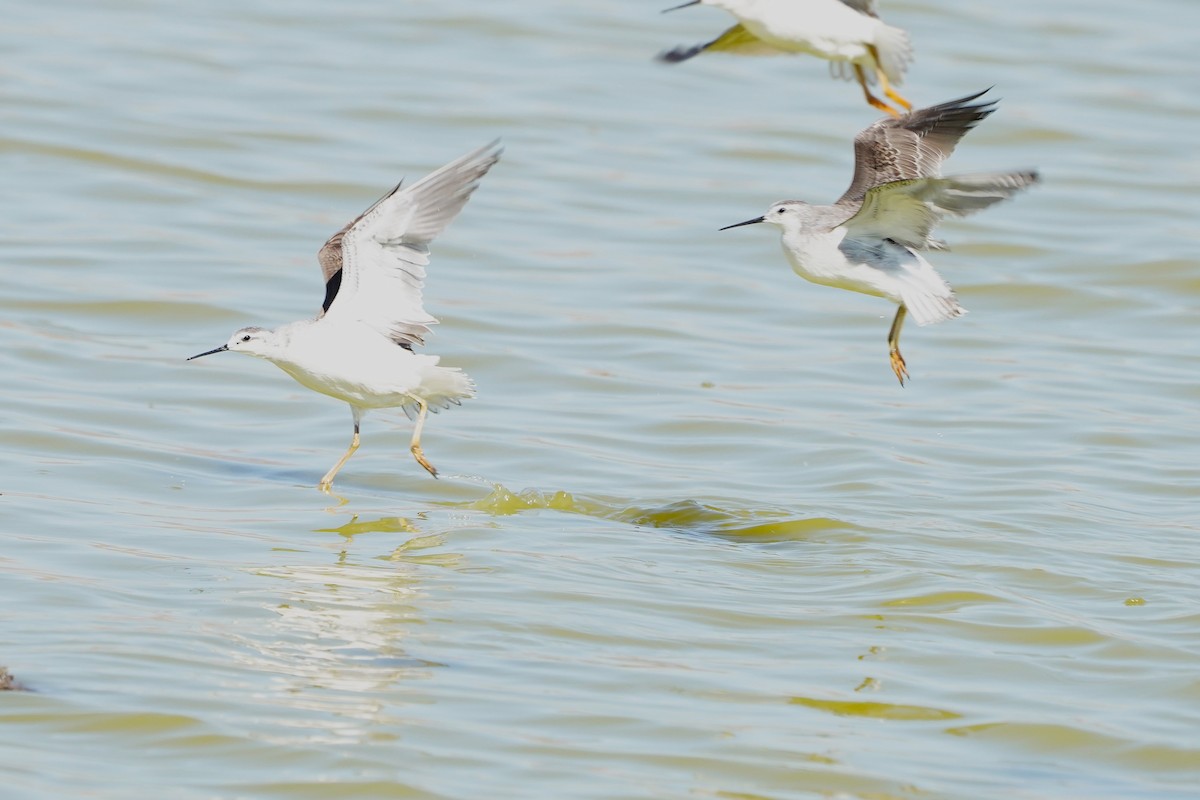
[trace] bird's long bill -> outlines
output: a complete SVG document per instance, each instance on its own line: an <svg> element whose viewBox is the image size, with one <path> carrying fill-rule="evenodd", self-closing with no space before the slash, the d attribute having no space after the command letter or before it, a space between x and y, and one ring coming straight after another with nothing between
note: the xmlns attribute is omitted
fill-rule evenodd
<svg viewBox="0 0 1200 800"><path fill-rule="evenodd" d="M742 226L761 223L765 221L764 215L759 217L755 218L718 229L722 231Z"/></svg>
<svg viewBox="0 0 1200 800"><path fill-rule="evenodd" d="M203 352L188 358L185 360L194 360L194 359L228 350L228 345L223 345L219 347L205 352Z"/></svg>
<svg viewBox="0 0 1200 800"><path fill-rule="evenodd" d="M703 1L701 0L691 0L688 2L686 2L680 5L665 9L660 13L668 13L668 12L699 4Z"/></svg>

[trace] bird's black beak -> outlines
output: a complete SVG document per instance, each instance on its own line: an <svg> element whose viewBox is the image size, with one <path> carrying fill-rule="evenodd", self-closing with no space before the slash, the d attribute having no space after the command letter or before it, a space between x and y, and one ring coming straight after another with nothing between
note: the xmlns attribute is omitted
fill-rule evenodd
<svg viewBox="0 0 1200 800"><path fill-rule="evenodd" d="M761 216L749 220L721 228L718 230L722 231L742 226L765 222L765 216Z"/></svg>
<svg viewBox="0 0 1200 800"><path fill-rule="evenodd" d="M229 350L228 345L223 345L219 347L205 352L203 352L188 358L185 360L195 360L193 359Z"/></svg>
<svg viewBox="0 0 1200 800"><path fill-rule="evenodd" d="M664 10L660 13L665 13L687 7L699 4L703 1L701 0L691 0L689 1L677 6L672 7Z"/></svg>

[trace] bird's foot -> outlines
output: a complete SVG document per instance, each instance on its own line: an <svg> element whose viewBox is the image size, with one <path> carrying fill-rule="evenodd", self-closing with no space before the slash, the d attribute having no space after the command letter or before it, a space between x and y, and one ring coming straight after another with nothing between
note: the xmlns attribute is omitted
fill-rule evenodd
<svg viewBox="0 0 1200 800"><path fill-rule="evenodd" d="M435 479L438 478L438 472L434 466L425 458L422 448L419 444L415 443L410 448L411 452L418 463L432 475Z"/></svg>
<svg viewBox="0 0 1200 800"><path fill-rule="evenodd" d="M905 381L910 377L906 367L906 363L898 348L889 352L890 364L893 371L903 388Z"/></svg>
<svg viewBox="0 0 1200 800"><path fill-rule="evenodd" d="M875 108L888 114L893 117L900 117L904 114L897 109L889 105L872 94L867 93L866 98L868 103Z"/></svg>
<svg viewBox="0 0 1200 800"><path fill-rule="evenodd" d="M337 494L332 491L332 480L323 480L318 485L318 489L324 494L338 501L337 504L338 507L343 506L349 503L349 499L347 497Z"/></svg>

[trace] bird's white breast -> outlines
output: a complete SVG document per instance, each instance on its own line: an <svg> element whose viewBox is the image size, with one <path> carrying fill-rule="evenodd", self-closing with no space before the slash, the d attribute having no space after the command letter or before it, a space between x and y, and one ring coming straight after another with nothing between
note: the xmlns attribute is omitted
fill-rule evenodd
<svg viewBox="0 0 1200 800"><path fill-rule="evenodd" d="M426 362L438 362L435 357L413 354L362 323L336 323L320 320L293 324L280 329L281 347L269 359L306 387L361 407L385 407L395 405L404 394L419 387Z"/></svg>
<svg viewBox="0 0 1200 800"><path fill-rule="evenodd" d="M838 226L827 232L811 233L800 231L786 231L782 238L783 250L794 271L803 278L815 283L886 298L901 303L902 276L929 268L927 263L909 249L885 240L845 242L846 228Z"/></svg>

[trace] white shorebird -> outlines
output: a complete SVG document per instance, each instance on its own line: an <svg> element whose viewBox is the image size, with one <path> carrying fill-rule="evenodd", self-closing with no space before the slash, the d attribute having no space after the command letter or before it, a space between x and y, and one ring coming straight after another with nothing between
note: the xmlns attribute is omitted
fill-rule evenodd
<svg viewBox="0 0 1200 800"><path fill-rule="evenodd" d="M869 86L877 81L884 95L907 111L912 105L894 90L893 84L900 84L913 55L907 32L879 20L875 0L692 0L666 11L702 4L720 8L735 16L739 22L714 40L690 47L679 47L661 54L658 59L671 63L687 60L702 52L727 52L746 55L765 55L783 53L807 53L830 61L833 74L847 79L853 76L861 87L868 104L896 117L903 113L872 94Z"/></svg>
<svg viewBox="0 0 1200 800"><path fill-rule="evenodd" d="M428 411L474 396L474 383L459 369L438 366L439 357L412 352L437 321L423 309L422 296L430 243L456 217L482 178L500 157L499 142L494 142L444 166L406 189L398 186L328 240L317 255L327 284L322 310L315 319L294 322L272 330L252 326L235 331L226 344L188 359L225 351L238 352L270 360L304 386L350 404L355 428L349 449L320 481L319 488L328 491L336 474L360 446L360 422L367 409L400 407L415 421L410 448L415 459L435 478L438 472L424 457L419 439Z"/></svg>
<svg viewBox="0 0 1200 800"><path fill-rule="evenodd" d="M909 376L898 346L901 328L909 311L920 326L938 322L965 314L951 288L917 251L946 248L930 234L943 215L964 216L988 207L1039 181L1036 171L1029 170L940 177L940 167L964 134L995 110L995 101L971 104L985 92L916 111L899 118L883 118L855 136L855 172L849 189L832 205L812 205L795 199L776 203L762 216L720 229L767 222L782 229L782 248L795 273L812 282L885 298L899 305L888 335L890 364L902 387Z"/></svg>

